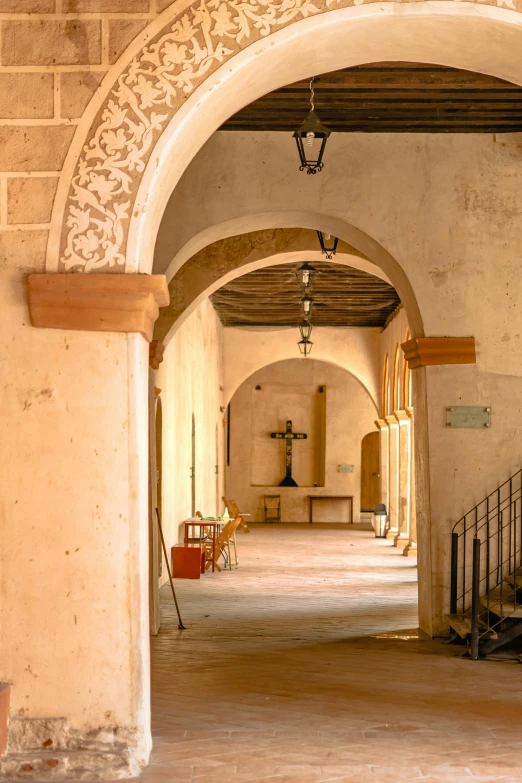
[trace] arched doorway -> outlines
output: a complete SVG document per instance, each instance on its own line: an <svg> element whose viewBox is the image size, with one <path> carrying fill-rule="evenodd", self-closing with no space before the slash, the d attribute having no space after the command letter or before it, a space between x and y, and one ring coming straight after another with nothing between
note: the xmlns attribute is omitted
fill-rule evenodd
<svg viewBox="0 0 522 783"><path fill-rule="evenodd" d="M315 21L299 20L303 34L299 43L307 58L290 57L281 40L279 50L273 49L275 67L265 69L266 77L245 82L246 93L237 88L239 77L234 80L233 75L221 85L224 70L205 84L205 88L216 87L205 104L211 112L214 99L216 125L205 125L195 118L197 102L202 99L204 90L197 88L191 96L192 104L183 109L169 137L164 136L146 168L146 175L140 184L139 177L122 187L122 199L117 202L118 209L126 203L125 211L133 215L129 243L125 245L127 215L113 213L107 220L111 233L107 240L95 233L99 245L105 244L99 260L103 261L105 251L116 253L111 258L117 269L122 268L121 257L128 255L128 272L151 270L152 251L162 207L172 190L173 182L202 143L208 130L209 135L234 107L226 98L234 94L240 106L255 96L255 89L265 92L275 85L279 54L289 63L298 62L303 74L297 70L290 74L279 71L282 79L296 78L309 72L314 65L323 69L347 64L346 51L357 61L364 61L369 57L395 57L400 50L400 57L430 58L435 61L480 69L520 82L519 76L515 71L518 61L517 57L506 57L511 45L514 52L518 51L518 23L511 12L486 8L482 16L476 15L476 9L458 5L453 6L451 11L444 5L431 4L425 9L401 6L399 15L394 7L339 9L327 20L328 12ZM62 220L69 182L74 176L74 158L83 143L95 112L102 106L105 91L101 91L78 133L72 155L68 162L58 197L54 220L55 229L66 223L71 228L70 216ZM49 245L49 270L66 269L59 266L59 238L56 229ZM144 352L129 348L129 378L140 374ZM274 42L269 35L258 47L256 65L262 70L269 58L270 46ZM426 395L422 391L422 370L421 378L414 392L417 410L427 419ZM138 449L131 450L134 467L127 472L133 476L139 475ZM132 723L142 725L146 711L139 706L145 701L136 696L138 719ZM428 469L428 436L420 438L423 445L422 464ZM429 482L426 475L422 479L422 497L429 503ZM143 505L133 509L132 525L142 521ZM249 57L238 55L242 78L249 65ZM144 623L134 622L133 629L136 644ZM134 606L143 621L146 613L136 599ZM141 731L142 754L147 746L146 732ZM423 523L429 530L429 514L421 511ZM77 223L72 229L76 232L71 242L83 233ZM432 564L427 553L424 566L431 572ZM325 45L329 32L333 33L332 47ZM413 265L410 257L406 273L411 274ZM313 46L303 45L313 37L317 38ZM506 35L490 35L500 29ZM82 266L88 271L94 266L86 263ZM144 212L145 194L150 198ZM171 182L166 175L166 169L170 169ZM488 53L488 61L484 64L484 52ZM139 476L143 490L143 470ZM139 190L138 203L133 199ZM146 656L141 656L146 669ZM401 265L407 260L400 256ZM104 271L115 270L113 265ZM155 131L150 129L149 139ZM193 132L197 122L198 132ZM93 230L87 226L85 232Z"/></svg>

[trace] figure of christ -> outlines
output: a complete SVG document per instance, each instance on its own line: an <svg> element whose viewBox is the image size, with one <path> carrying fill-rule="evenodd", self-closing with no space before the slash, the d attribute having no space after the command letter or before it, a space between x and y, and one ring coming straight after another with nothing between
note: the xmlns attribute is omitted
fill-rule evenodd
<svg viewBox="0 0 522 783"><path fill-rule="evenodd" d="M288 420L286 423L286 432L277 432L271 433L271 437L275 439L285 439L285 458L286 474L284 478L280 483L280 486L291 486L296 487L298 486L292 476L292 453L293 441L299 439L306 439L308 435L301 433L294 433L292 430L292 421Z"/></svg>

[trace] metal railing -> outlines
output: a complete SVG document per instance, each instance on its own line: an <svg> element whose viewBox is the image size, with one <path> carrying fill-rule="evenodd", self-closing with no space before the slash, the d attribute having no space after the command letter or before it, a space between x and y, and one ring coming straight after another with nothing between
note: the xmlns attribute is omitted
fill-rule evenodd
<svg viewBox="0 0 522 783"><path fill-rule="evenodd" d="M451 614L467 614L471 609L471 657L476 660L479 656L479 647L481 639L490 638L504 629L505 622L517 607L522 605L522 574L516 573L522 565L522 469L521 469L467 513L454 525L452 533L450 607ZM506 579L511 579L511 584L506 584Z"/></svg>

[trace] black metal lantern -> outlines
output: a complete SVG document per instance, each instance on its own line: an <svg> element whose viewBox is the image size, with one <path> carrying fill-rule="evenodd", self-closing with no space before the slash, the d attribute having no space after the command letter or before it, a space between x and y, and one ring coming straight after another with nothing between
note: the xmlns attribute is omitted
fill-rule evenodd
<svg viewBox="0 0 522 783"><path fill-rule="evenodd" d="M331 235L320 231L317 231L322 253L325 255L328 260L331 260L336 253L338 242L339 241L337 237L333 237L333 244L331 241ZM326 242L330 242L330 246L326 246Z"/></svg>
<svg viewBox="0 0 522 783"><path fill-rule="evenodd" d="M309 340L312 332L312 326L308 321L303 320L299 326L299 330L301 335L302 340Z"/></svg>
<svg viewBox="0 0 522 783"><path fill-rule="evenodd" d="M314 110L314 95L313 84L314 78L310 82L310 102L311 108L310 112L300 127L294 132L293 137L295 138L300 158L300 171L306 170L308 174L314 174L322 170L324 166L323 159L326 143L331 131L321 123Z"/></svg>
<svg viewBox="0 0 522 783"><path fill-rule="evenodd" d="M306 356L310 355L312 349L313 343L308 339L302 339L302 340L298 342L299 349L302 355L303 354L306 358Z"/></svg>
<svg viewBox="0 0 522 783"><path fill-rule="evenodd" d="M305 289L309 289L311 286L316 272L315 268L306 262L296 271L296 275L299 285Z"/></svg>
<svg viewBox="0 0 522 783"><path fill-rule="evenodd" d="M304 321L309 321L312 314L312 312L314 301L310 296L307 295L301 299L300 305L301 315Z"/></svg>

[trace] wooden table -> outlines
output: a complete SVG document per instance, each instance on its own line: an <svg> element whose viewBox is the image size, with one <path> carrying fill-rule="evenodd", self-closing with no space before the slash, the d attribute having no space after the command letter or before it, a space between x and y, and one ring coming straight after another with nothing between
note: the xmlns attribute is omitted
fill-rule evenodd
<svg viewBox="0 0 522 783"><path fill-rule="evenodd" d="M313 501L322 500L345 500L349 501L350 509L350 523L354 524L353 523L353 496L329 495L309 495L309 521L311 525L313 522L312 514L313 512Z"/></svg>
<svg viewBox="0 0 522 783"><path fill-rule="evenodd" d="M203 527L212 528L212 553L213 557L212 562L212 571L215 571L216 542L218 526L222 525L223 523L215 521L207 521L196 517L184 521L184 543L189 544L189 531L190 527L200 527L200 532L199 539L201 542L201 528Z"/></svg>

